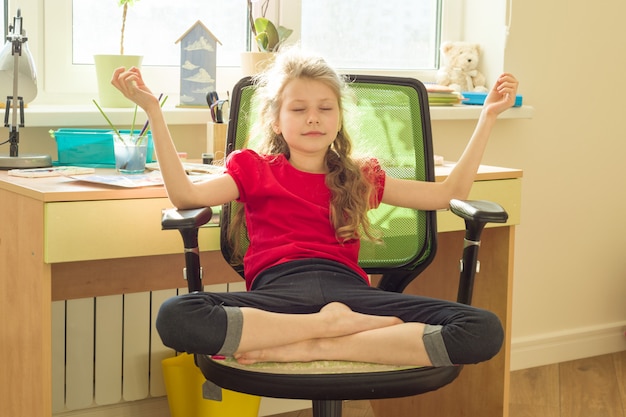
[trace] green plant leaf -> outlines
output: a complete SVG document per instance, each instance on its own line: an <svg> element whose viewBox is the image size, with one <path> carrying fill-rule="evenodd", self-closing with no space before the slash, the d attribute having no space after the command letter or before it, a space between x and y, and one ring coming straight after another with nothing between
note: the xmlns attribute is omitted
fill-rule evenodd
<svg viewBox="0 0 626 417"><path fill-rule="evenodd" d="M255 20L255 27L257 34L257 43L259 43L259 36L263 34L267 39L267 43L263 42L265 46L261 51L266 51L270 52L275 50L274 49L278 44L280 40L279 34L277 28L268 18L260 17Z"/></svg>
<svg viewBox="0 0 626 417"><path fill-rule="evenodd" d="M268 48L269 40L266 32L261 32L260 34L259 32L255 38L257 43L258 49L262 52L268 52L269 50Z"/></svg>
<svg viewBox="0 0 626 417"><path fill-rule="evenodd" d="M293 30L291 29L289 29L283 26L279 26L278 28L278 32L280 40L283 41L287 39L293 32Z"/></svg>
<svg viewBox="0 0 626 417"><path fill-rule="evenodd" d="M277 50L280 45L293 33L293 30L287 28L283 26L279 26L278 29L279 39L279 43L276 48L275 50Z"/></svg>

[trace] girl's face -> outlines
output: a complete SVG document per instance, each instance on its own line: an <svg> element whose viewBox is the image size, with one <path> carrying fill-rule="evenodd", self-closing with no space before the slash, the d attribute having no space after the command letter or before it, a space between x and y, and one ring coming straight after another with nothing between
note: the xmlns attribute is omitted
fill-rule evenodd
<svg viewBox="0 0 626 417"><path fill-rule="evenodd" d="M341 117L339 107L338 98L330 87L323 82L307 78L291 80L282 91L282 103L278 119L274 127L275 132L282 135L289 147L291 155L298 154L324 156L329 146L334 141L341 126Z"/></svg>

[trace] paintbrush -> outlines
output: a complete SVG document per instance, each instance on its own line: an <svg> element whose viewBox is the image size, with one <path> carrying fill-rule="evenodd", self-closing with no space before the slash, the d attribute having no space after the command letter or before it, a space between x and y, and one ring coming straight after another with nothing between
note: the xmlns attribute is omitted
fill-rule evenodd
<svg viewBox="0 0 626 417"><path fill-rule="evenodd" d="M149 126L149 120L146 120L145 124L144 125L139 134L139 138L141 138L146 132ZM163 97L163 93L161 93L158 98L161 108L167 99L167 97L166 96L162 103L161 102L161 98Z"/></svg>

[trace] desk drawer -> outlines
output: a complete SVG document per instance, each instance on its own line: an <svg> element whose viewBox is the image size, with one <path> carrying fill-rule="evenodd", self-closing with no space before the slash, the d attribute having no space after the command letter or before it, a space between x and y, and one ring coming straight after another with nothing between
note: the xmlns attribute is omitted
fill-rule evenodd
<svg viewBox="0 0 626 417"><path fill-rule="evenodd" d="M162 231L160 224L162 209L172 207L171 202L165 198L113 200L45 203L44 212L44 262L51 263L120 258L182 253L183 249L182 239L177 231ZM219 227L207 227L200 230L200 250L219 250Z"/></svg>

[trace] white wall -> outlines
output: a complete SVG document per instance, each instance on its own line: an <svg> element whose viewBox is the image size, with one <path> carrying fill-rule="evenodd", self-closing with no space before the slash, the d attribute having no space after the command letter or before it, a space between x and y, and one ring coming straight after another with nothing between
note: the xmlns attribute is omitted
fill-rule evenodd
<svg viewBox="0 0 626 417"><path fill-rule="evenodd" d="M525 102L535 107L533 120L502 120L497 127L484 160L486 164L523 168L522 223L516 236L512 368L517 369L626 349L626 257L623 252L626 244L626 175L624 171L626 159L626 84L623 80L626 69L626 54L623 47L626 31L620 20L626 13L626 3L622 0L613 0L597 3L580 0L516 0L514 4L512 24L506 49L504 69L517 75ZM434 122L435 151L451 159L457 157L474 124L469 122Z"/></svg>

